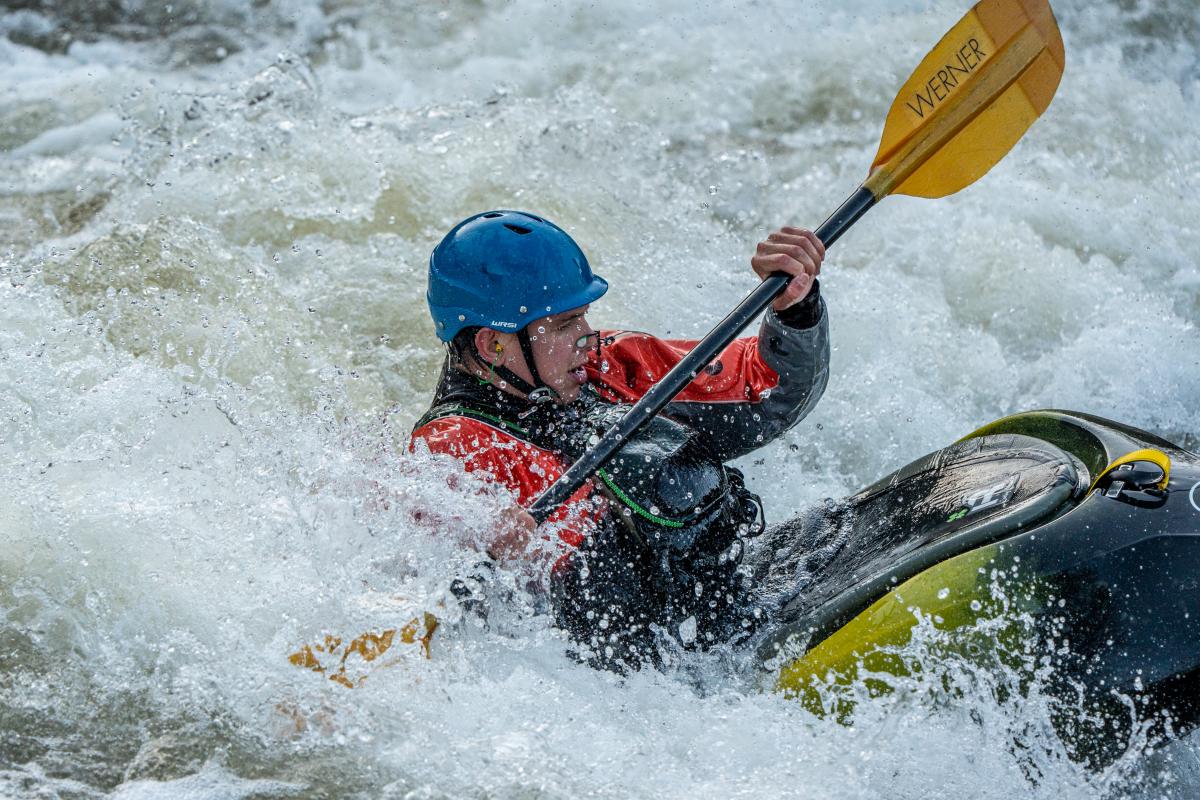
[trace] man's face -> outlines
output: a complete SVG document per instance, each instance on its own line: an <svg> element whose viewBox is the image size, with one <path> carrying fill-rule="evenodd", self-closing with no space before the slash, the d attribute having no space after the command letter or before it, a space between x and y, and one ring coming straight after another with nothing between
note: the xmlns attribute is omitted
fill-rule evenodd
<svg viewBox="0 0 1200 800"><path fill-rule="evenodd" d="M584 318L589 306L579 308L541 318L530 324L527 329L530 337L539 374L545 384L555 391L561 403L570 403L578 397L582 387L588 381L583 367L587 362L589 349L595 346L597 334ZM521 377L531 381L532 377L521 359L510 367ZM520 352L515 335L509 334L513 339L514 352Z"/></svg>

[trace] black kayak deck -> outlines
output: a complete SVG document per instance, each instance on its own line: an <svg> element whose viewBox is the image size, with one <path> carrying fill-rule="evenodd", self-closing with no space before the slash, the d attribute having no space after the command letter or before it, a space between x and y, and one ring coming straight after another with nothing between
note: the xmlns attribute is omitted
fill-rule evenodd
<svg viewBox="0 0 1200 800"><path fill-rule="evenodd" d="M1063 513L1087 490L1088 471L1082 462L1051 443L1021 434L1001 434L968 439L924 457L845 500L825 504L768 530L749 552L754 584L773 621L770 649L799 634L814 645L888 590L932 565Z"/></svg>

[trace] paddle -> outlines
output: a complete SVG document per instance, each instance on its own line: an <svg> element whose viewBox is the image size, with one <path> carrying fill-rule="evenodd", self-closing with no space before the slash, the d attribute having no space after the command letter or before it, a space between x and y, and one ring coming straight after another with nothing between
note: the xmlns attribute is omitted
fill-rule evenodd
<svg viewBox="0 0 1200 800"><path fill-rule="evenodd" d="M878 201L891 194L937 198L956 192L979 179L1004 156L1051 103L1064 69L1064 47L1048 0L981 0L935 46L901 88L887 116L880 146L868 178L815 232L827 249ZM768 277L656 384L527 510L540 524L688 384L786 287L790 277L780 272Z"/></svg>

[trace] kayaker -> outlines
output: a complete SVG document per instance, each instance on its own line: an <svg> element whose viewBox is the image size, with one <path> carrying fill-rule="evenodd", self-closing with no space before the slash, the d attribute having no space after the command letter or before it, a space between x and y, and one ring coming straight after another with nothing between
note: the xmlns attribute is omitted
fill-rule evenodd
<svg viewBox="0 0 1200 800"><path fill-rule="evenodd" d="M465 468L510 491L517 505L500 521L487 553L497 560L528 559L552 551L546 582L558 625L569 633L587 662L620 669L658 661L661 642L673 640L690 649L739 640L755 627L755 612L740 566L747 539L763 531L760 499L746 489L740 472L724 463L768 444L810 412L827 386L829 351L828 323L818 279L825 248L811 231L784 226L759 243L749 266L759 278L778 271L795 276L764 317L757 337L737 339L539 531L523 510L696 343L688 340L664 340L639 332L594 330L585 315L609 288L568 234L539 215L501 209L471 216L453 227L431 254L427 298L438 338L447 345L447 354L430 409L415 425L411 444L461 459Z"/></svg>

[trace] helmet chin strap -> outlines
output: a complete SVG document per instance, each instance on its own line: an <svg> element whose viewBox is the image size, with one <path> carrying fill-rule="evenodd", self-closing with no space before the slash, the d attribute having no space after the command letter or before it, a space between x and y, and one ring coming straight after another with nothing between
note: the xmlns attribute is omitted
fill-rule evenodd
<svg viewBox="0 0 1200 800"><path fill-rule="evenodd" d="M544 383L537 368L531 340L527 330L523 327L516 334L530 374L533 379L532 384L519 376L505 366L494 366L495 373L501 376L506 382L525 394L531 403L538 404L552 402L558 398L558 394L550 387Z"/></svg>

